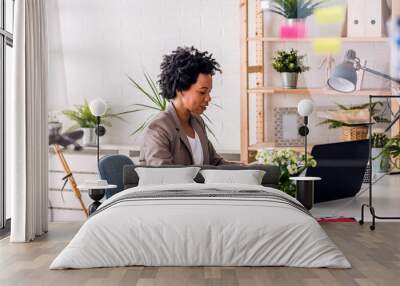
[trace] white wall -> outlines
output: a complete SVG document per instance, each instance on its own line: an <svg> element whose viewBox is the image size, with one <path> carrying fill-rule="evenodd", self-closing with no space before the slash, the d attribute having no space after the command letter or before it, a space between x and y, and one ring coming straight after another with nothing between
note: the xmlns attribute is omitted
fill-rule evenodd
<svg viewBox="0 0 400 286"><path fill-rule="evenodd" d="M159 66L163 55L170 52L178 46L193 45L200 49L211 51L222 66L223 75L215 75L213 96L218 97L214 100L223 107L223 111L216 109L207 111L215 124L214 129L219 141L214 144L219 148L240 150L240 13L239 0L154 0L150 1L128 0L49 0L50 80L50 110L60 110L69 105L82 103L83 98L92 99L96 97L102 97L110 103L116 112L135 102L143 102L143 98L135 90L126 78L127 74L140 81L144 81L141 71L145 70L155 77L159 74ZM355 48L360 58L368 60L369 67L389 72L389 46L385 43L348 43L343 45L341 53L335 56L337 64L343 59L344 51L348 48ZM322 86L324 82L323 70L318 69L322 56L313 54L310 43L296 44L279 44L267 46L266 65L270 65L271 50L294 47L307 54L307 63L312 67L310 71L301 75L299 85L313 87ZM135 138L128 136L147 116L139 113L125 117L129 123L116 121L104 140L114 144L135 144ZM310 139L312 143L337 141L340 137L340 130L329 130L324 126L316 126L320 120L314 114L310 119L311 130ZM266 126L270 135L273 127L273 119L271 108L282 106L296 106L303 96L275 95L268 102ZM365 102L368 98L351 96L321 96L312 97L318 108L333 106L334 102L347 103ZM310 36L339 36L342 26L320 27L311 16L307 21ZM281 17L276 17L266 12L266 32L277 36L277 28ZM388 83L371 75L366 75L364 88L378 88L387 87ZM275 86L280 86L279 74L268 67L266 74L266 82ZM333 0L329 3L345 3L346 0ZM255 113L251 113L251 123L254 127Z"/></svg>
<svg viewBox="0 0 400 286"><path fill-rule="evenodd" d="M82 103L83 98L92 99L96 97L102 97L111 105L114 111L122 110L132 103L144 102L142 96L138 94L129 82L126 75L143 82L142 70L146 71L154 77L158 76L162 55L170 52L178 46L193 45L199 49L212 52L222 67L224 74L215 76L212 96L216 97L215 102L223 106L223 111L214 108L206 112L215 124L214 129L219 141L216 145L228 149L239 149L240 140L239 85L240 80L239 1L235 0L154 0L150 1L128 0L48 0L49 19L50 77L49 110L63 110L69 105ZM147 116L146 113L126 116L128 123L115 121L112 129L108 131L106 141L113 144L134 144L135 138L128 136Z"/></svg>

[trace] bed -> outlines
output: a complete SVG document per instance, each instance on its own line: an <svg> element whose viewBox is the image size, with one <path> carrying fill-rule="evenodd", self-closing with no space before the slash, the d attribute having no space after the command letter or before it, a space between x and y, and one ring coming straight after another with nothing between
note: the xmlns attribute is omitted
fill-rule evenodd
<svg viewBox="0 0 400 286"><path fill-rule="evenodd" d="M183 183L179 184L140 186L130 187L105 201L99 208L84 224L72 240L50 265L50 269L110 267L137 265L152 266L277 266L347 268L352 266L312 216L298 201L274 188L261 185L251 185L232 183ZM126 185L131 186L132 175ZM134 167L129 167L128 173L134 171Z"/></svg>

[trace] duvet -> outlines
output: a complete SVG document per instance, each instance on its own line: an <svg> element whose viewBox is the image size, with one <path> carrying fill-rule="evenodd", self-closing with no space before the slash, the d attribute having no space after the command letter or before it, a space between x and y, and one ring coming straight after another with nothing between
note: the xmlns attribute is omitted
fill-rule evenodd
<svg viewBox="0 0 400 286"><path fill-rule="evenodd" d="M108 267L135 265L156 266L277 266L351 268L350 264L313 217L293 198L277 190L261 186L230 184L194 184L136 187L119 193L104 202L99 208L85 223L72 240L50 265L50 269Z"/></svg>

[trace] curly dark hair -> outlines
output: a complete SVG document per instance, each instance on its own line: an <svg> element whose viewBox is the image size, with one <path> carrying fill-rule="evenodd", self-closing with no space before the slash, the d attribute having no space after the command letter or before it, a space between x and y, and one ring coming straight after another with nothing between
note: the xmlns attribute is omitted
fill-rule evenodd
<svg viewBox="0 0 400 286"><path fill-rule="evenodd" d="M164 55L161 65L161 72L158 83L159 83L161 90L161 95L168 100L175 99L177 91L184 91L189 89L197 80L199 73L205 74L214 75L216 71L222 72L220 66L212 56L213 55L206 52L201 52L192 46L193 47L179 47L169 55Z"/></svg>

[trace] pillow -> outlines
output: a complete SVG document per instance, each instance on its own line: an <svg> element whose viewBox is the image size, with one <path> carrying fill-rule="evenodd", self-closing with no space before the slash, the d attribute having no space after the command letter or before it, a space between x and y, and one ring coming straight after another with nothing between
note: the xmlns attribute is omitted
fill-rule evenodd
<svg viewBox="0 0 400 286"><path fill-rule="evenodd" d="M206 170L199 171L204 178L206 184L211 183L231 183L242 184L257 185L261 185L263 178L266 172L262 170L226 170L206 169Z"/></svg>
<svg viewBox="0 0 400 286"><path fill-rule="evenodd" d="M194 179L201 168L197 167L193 167L173 168L154 168L138 167L134 169L138 175L139 179L138 186L161 185L170 184L174 184L195 183Z"/></svg>

